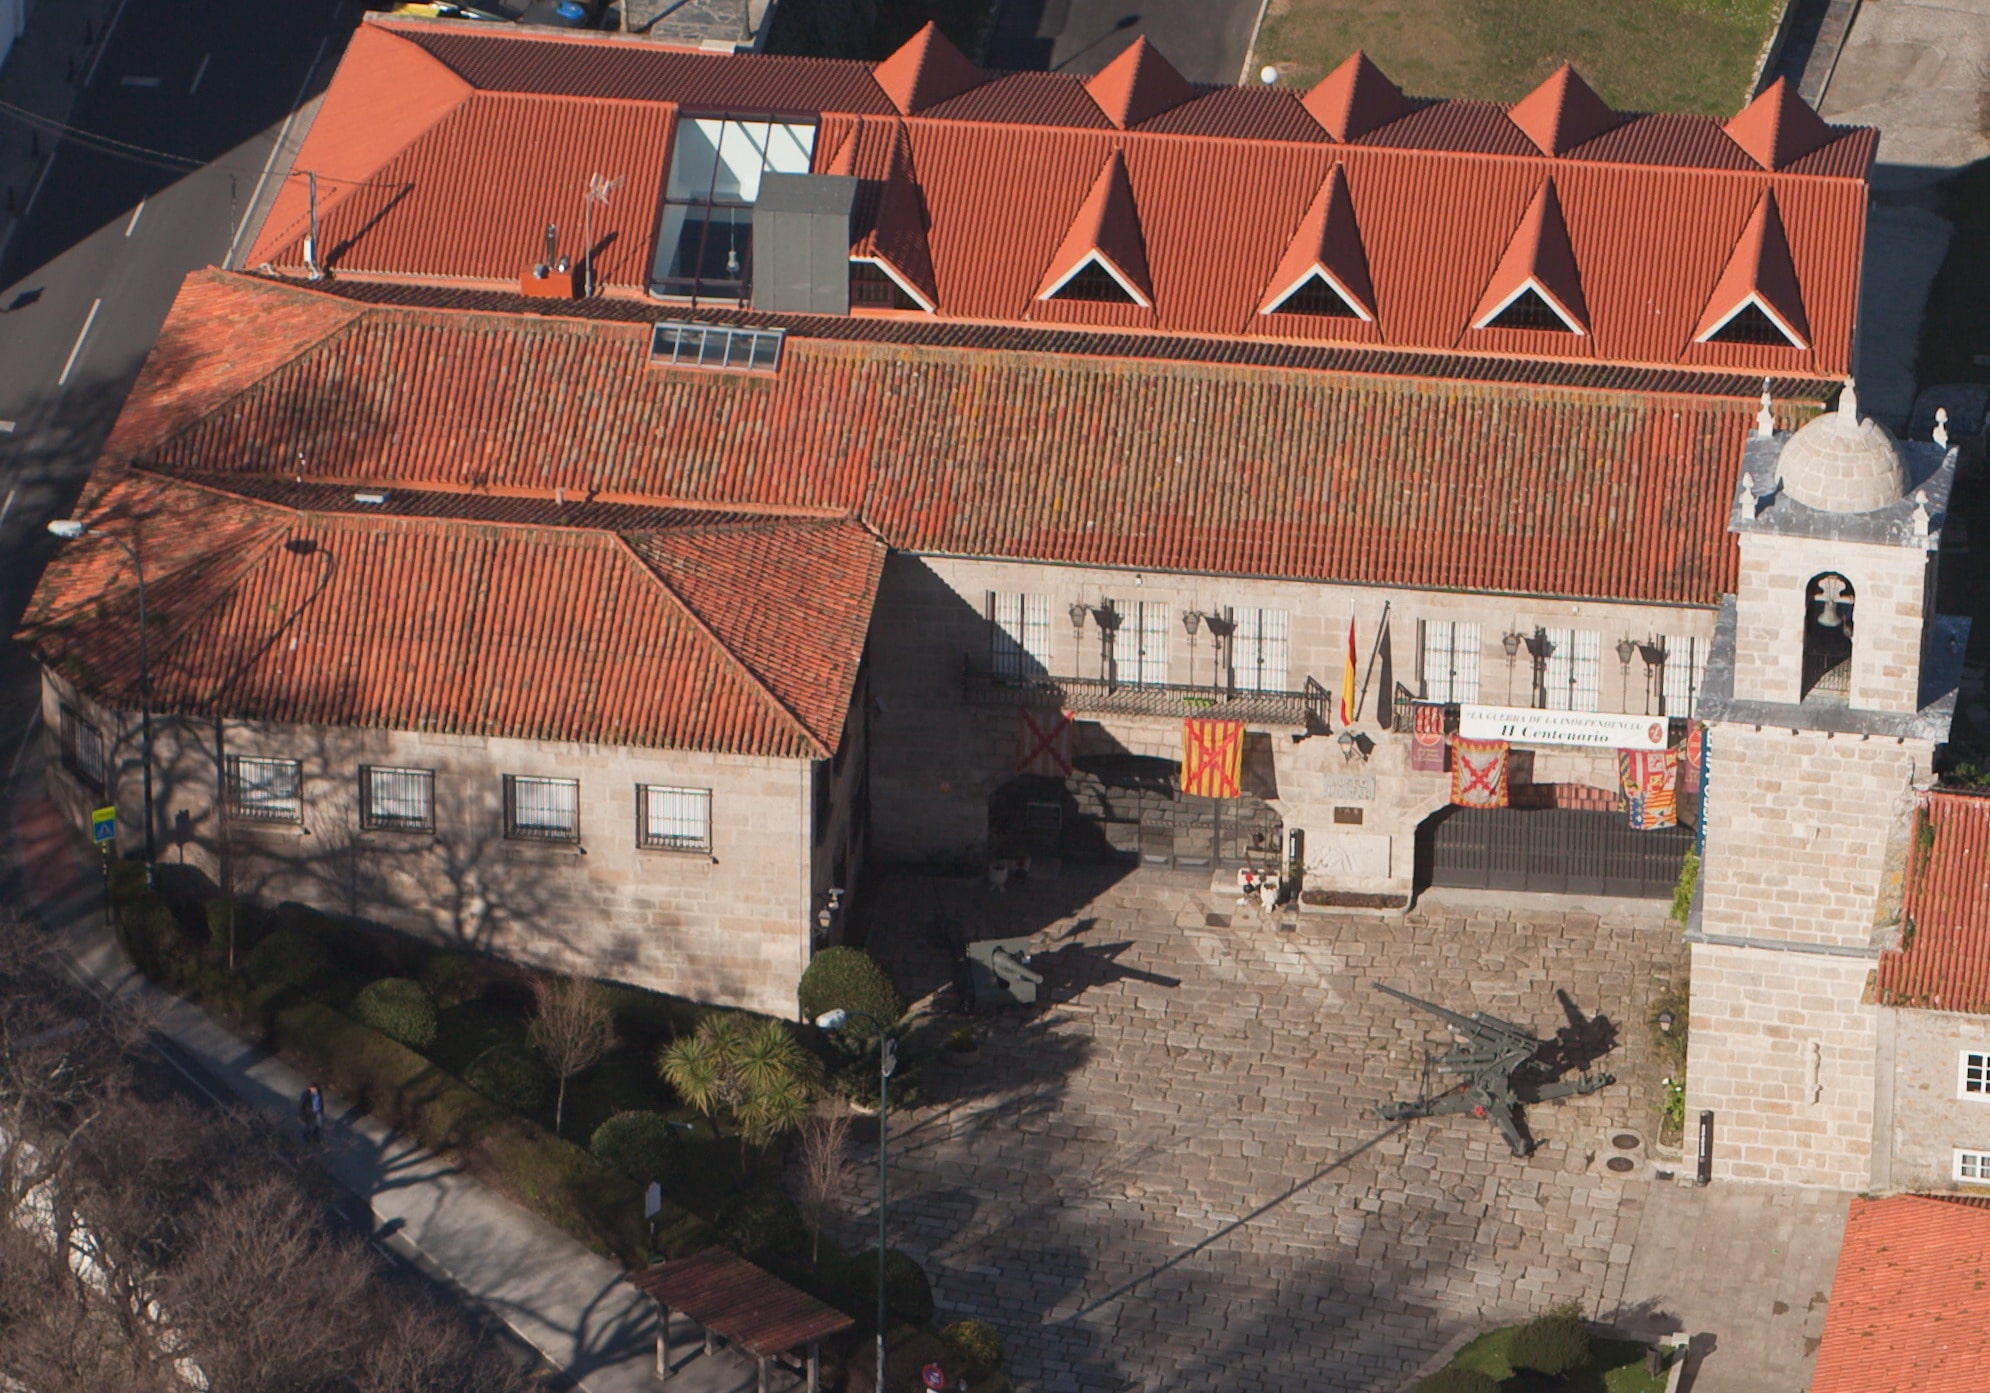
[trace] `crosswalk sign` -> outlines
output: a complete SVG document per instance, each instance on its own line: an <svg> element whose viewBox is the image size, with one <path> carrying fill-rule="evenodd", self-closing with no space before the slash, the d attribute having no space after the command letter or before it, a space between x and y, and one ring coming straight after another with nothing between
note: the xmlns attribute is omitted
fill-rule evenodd
<svg viewBox="0 0 1990 1393"><path fill-rule="evenodd" d="M113 842L116 838L117 818L117 811L114 806L96 809L92 813L92 834L95 842L101 844Z"/></svg>

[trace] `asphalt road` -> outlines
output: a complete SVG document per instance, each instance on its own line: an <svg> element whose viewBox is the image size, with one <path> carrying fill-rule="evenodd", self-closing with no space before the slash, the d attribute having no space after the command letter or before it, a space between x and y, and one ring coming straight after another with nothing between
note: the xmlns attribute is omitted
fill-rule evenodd
<svg viewBox="0 0 1990 1393"><path fill-rule="evenodd" d="M1001 8L985 59L991 68L1063 71L1088 75L1098 71L1143 35L1185 76L1197 83L1236 84L1251 43L1261 0L1000 0Z"/></svg>

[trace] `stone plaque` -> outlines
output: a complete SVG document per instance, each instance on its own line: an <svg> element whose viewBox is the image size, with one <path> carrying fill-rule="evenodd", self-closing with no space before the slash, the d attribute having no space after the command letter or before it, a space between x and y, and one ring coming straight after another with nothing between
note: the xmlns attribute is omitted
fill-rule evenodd
<svg viewBox="0 0 1990 1393"><path fill-rule="evenodd" d="M1334 810L1334 822L1338 825L1361 825L1364 821L1364 810L1357 806L1337 806Z"/></svg>
<svg viewBox="0 0 1990 1393"><path fill-rule="evenodd" d="M1307 878L1376 880L1385 879L1390 875L1391 837L1383 834L1325 833L1309 838L1306 867Z"/></svg>
<svg viewBox="0 0 1990 1393"><path fill-rule="evenodd" d="M1373 801L1376 796L1377 785L1375 776L1358 774L1329 774L1323 776L1323 796L1325 800L1339 803Z"/></svg>

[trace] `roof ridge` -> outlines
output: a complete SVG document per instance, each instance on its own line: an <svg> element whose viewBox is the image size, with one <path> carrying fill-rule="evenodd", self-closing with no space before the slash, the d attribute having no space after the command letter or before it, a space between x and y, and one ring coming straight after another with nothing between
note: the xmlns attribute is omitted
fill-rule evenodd
<svg viewBox="0 0 1990 1393"><path fill-rule="evenodd" d="M1082 82L1086 93L1114 126L1123 132L1201 95L1143 34L1110 62Z"/></svg>
<svg viewBox="0 0 1990 1393"><path fill-rule="evenodd" d="M1507 115L1545 155L1560 156L1622 124L1622 119L1584 80L1571 63L1566 62L1530 94L1507 108Z"/></svg>

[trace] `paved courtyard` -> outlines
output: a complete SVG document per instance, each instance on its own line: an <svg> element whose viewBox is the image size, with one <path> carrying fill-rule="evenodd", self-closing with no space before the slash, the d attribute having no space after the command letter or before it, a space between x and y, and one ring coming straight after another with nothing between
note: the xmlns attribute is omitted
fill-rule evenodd
<svg viewBox="0 0 1990 1393"><path fill-rule="evenodd" d="M981 937L1038 932L1051 1001L1036 1013L984 1022L981 1057L963 1067L928 1067L920 1105L893 1116L892 1241L928 1263L944 1318L977 1315L999 1326L1021 1385L1036 1390L1396 1389L1452 1336L1572 1299L1606 1317L1620 1306L1651 1184L1648 1153L1663 1069L1643 1025L1647 1002L1685 974L1685 946L1660 905L1498 897L1430 899L1407 919L1353 914L1267 916L1183 873L1144 870L1120 880L1074 872L991 891L974 882L902 877L887 886L873 946L916 995L946 979L945 921ZM1372 990L1377 979L1458 1008L1488 1010L1548 1035L1569 1024L1557 988L1594 1030L1619 1036L1603 1063L1624 1081L1596 1095L1529 1110L1540 1145L1531 1159L1514 1159L1489 1124L1467 1117L1384 1125L1375 1105L1417 1093L1425 1050L1444 1044L1441 1024ZM1616 1134L1646 1137L1628 1176L1605 1169ZM847 1210L853 1241L870 1210L861 1173Z"/></svg>

